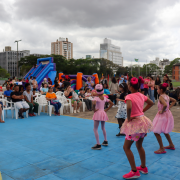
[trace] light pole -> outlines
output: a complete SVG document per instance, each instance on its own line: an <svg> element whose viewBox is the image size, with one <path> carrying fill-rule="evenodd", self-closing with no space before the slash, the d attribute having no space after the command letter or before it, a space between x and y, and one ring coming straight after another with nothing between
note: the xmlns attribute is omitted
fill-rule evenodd
<svg viewBox="0 0 180 180"><path fill-rule="evenodd" d="M19 70L18 65L18 42L23 40L17 40L13 43L17 43L17 79L19 74L18 73L18 68Z"/></svg>

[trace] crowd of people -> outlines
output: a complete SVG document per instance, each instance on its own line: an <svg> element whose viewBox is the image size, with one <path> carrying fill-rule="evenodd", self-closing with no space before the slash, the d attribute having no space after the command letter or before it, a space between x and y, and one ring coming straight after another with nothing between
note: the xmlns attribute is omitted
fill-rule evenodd
<svg viewBox="0 0 180 180"><path fill-rule="evenodd" d="M175 105L176 101L174 98L168 96L169 92L171 88L171 82L167 81L167 76L164 77L164 82L156 85L158 100L158 111L152 123L149 118L148 118L143 114L154 105L154 89L155 83L153 82L153 78L148 76L145 80L141 77L137 78L131 76L126 83L124 80L119 83L119 89L120 97L115 100L121 103L120 104L116 116L119 125L120 131L117 136L125 135L125 141L123 147L126 155L131 167L131 171L123 176L124 179L131 179L141 177L140 172L144 174L148 174L148 169L146 165L146 158L145 151L143 147L143 141L149 132L153 132L159 144L159 149L153 152L156 154L166 154L166 149L175 150L175 146L172 141L169 133L173 131L174 125L174 119L170 109ZM94 123L94 131L95 137L97 144L91 148L95 150L99 150L103 147L100 146L108 146L108 142L105 127L105 123L108 119L106 112L112 107L114 103L108 98L102 95L106 92L108 95L109 93L106 83L102 84L97 84L95 87L98 96L93 99L93 107L94 113L93 117ZM134 142L136 142L136 146L140 157L141 162L141 166L136 166L134 156L131 150L131 147ZM98 129L99 123L101 123L102 133L103 131L104 140L102 144L100 143L99 138ZM161 136L161 133L164 133L169 145L164 147ZM110 104L106 109L106 103ZM157 77L156 81L161 81ZM146 107L143 106L146 101ZM150 97L148 99L147 93ZM101 81L105 83L105 80Z"/></svg>
<svg viewBox="0 0 180 180"><path fill-rule="evenodd" d="M103 76L99 84L95 84L89 76L83 88L76 92L71 88L70 78L66 74L64 81L55 78L53 87L51 79L44 78L40 88L34 76L28 80L22 79L13 82L14 78L6 82L6 91L4 91L4 97L6 97L8 101L12 100L19 111L19 117L24 119L23 112L29 111L29 116L35 116L35 113L38 113L38 103L34 101L35 93L39 88L41 95L46 97L46 98L55 109L54 115L60 115L59 110L61 107L61 102L57 99L56 92L61 91L67 99L71 99L71 102L74 108L74 113L79 113L82 101L86 104L88 111L94 111L93 119L94 121L94 133L97 144L91 148L94 150L99 150L103 148L100 146L108 146L108 142L105 127L105 122L109 119L106 112L113 107L118 107L118 112L114 115L117 119L119 127L119 133L115 136L125 136L125 141L123 147L131 167L131 171L123 176L126 179L136 178L140 177L140 172L147 174L149 169L146 166L146 160L145 151L143 147L143 141L149 132L153 131L156 138L159 144L159 149L153 152L157 154L166 154L166 149L175 150L175 146L172 141L169 133L173 130L174 124L174 120L170 109L176 104L176 98L178 99L179 95L175 98L170 97L173 86L167 75L163 76L163 84L158 76L154 82L153 76L148 76L145 78L141 77L137 78L133 77L122 76L117 80L114 76L111 80L110 86L107 79ZM158 99L158 111L153 121L153 122L143 114L155 104L155 99ZM137 167L135 163L134 156L131 150L131 147L135 140L136 145L141 161L141 165ZM104 138L102 145L99 140L98 127L100 123ZM164 147L160 133L164 133L169 145ZM3 104L1 103L0 113L2 113ZM146 107L143 106L146 101ZM0 122L4 122L1 118Z"/></svg>

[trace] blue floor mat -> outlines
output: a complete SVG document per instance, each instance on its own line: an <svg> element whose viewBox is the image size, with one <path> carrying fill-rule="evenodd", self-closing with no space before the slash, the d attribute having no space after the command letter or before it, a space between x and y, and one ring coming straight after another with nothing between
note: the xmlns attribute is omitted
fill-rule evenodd
<svg viewBox="0 0 180 180"><path fill-rule="evenodd" d="M77 180L81 179L86 180L118 180L123 179L122 176L130 171L130 166L123 149L124 137L116 137L115 135L118 133L117 124L110 123L106 123L106 129L109 146L97 151L91 149L96 143L93 130L93 121L89 120L66 116L53 116L49 117L46 113L41 113L41 116L31 117L23 119L10 119L11 116L8 112L8 116L5 120L5 124L0 124L0 131L1 135L0 142L0 169L3 180L31 180L35 179L40 180ZM147 180L180 180L180 134L172 132L171 135L173 141L176 147L176 151L169 150L164 154L158 155L153 152L159 148L156 138L153 133L149 133L145 139L143 145L146 152L147 164L149 171L149 175L141 175L140 180L146 179ZM136 165L139 166L141 162L135 144L132 145L132 150L135 157ZM99 128L99 134L100 142L103 142L103 136L100 126ZM164 145L169 145L163 134L162 137Z"/></svg>

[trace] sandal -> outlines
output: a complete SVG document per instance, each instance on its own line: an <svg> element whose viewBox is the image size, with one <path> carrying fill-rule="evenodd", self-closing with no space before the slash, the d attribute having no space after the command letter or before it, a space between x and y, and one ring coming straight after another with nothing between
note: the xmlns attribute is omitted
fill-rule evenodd
<svg viewBox="0 0 180 180"><path fill-rule="evenodd" d="M167 152L165 150L161 151L163 150L158 150L153 152L156 154L165 154Z"/></svg>
<svg viewBox="0 0 180 180"><path fill-rule="evenodd" d="M167 147L163 147L166 149L173 150L175 150L175 147L165 146Z"/></svg>

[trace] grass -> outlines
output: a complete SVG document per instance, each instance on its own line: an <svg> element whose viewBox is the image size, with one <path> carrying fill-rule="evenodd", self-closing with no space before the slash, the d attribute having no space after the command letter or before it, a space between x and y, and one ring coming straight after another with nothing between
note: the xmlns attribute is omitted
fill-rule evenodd
<svg viewBox="0 0 180 180"><path fill-rule="evenodd" d="M173 87L177 87L180 86L180 82L172 82L173 86Z"/></svg>

